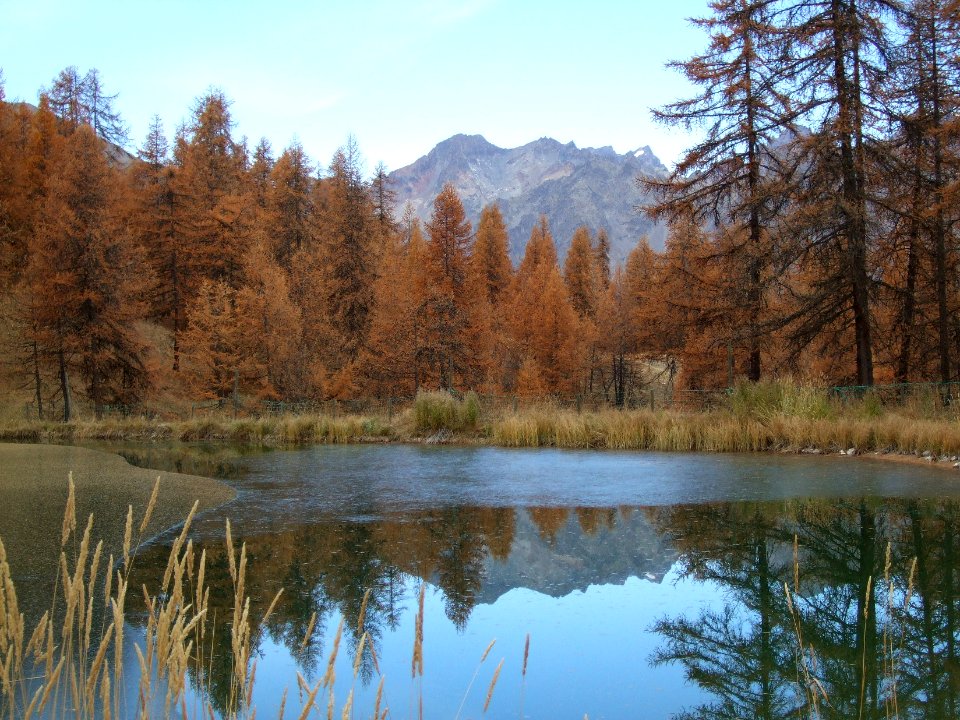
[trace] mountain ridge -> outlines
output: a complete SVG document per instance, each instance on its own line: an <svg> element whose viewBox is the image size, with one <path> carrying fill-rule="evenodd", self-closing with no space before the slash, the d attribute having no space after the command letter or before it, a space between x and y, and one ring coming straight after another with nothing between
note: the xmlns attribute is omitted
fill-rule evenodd
<svg viewBox="0 0 960 720"><path fill-rule="evenodd" d="M611 262L622 262L641 236L647 236L654 247L662 247L665 236L664 228L642 216L635 208L645 200L635 181L641 175L660 177L668 171L647 145L620 155L612 147L578 148L574 142L562 143L550 137L542 137L515 148L500 148L479 135L457 134L441 142L413 163L390 173L399 208L409 204L415 214L423 220L429 219L434 199L446 183L452 183L460 195L468 218L475 225L483 206L495 202L499 205L510 235L510 254L515 263L522 255L530 233L542 213L547 216L560 256L564 257L576 227L585 224L593 233L604 227L611 242Z"/></svg>

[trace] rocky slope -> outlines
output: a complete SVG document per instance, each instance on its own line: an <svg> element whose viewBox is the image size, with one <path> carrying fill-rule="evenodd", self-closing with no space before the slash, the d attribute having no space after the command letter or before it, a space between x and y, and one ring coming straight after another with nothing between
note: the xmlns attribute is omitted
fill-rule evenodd
<svg viewBox="0 0 960 720"><path fill-rule="evenodd" d="M606 229L611 241L611 258L614 263L622 261L642 235L647 235L653 247L662 247L665 234L663 228L650 222L635 209L645 200L635 181L639 175L663 175L667 170L647 146L621 156L611 148L578 148L573 143L563 144L546 137L514 149L499 148L478 135L457 135L439 143L428 155L390 174L400 212L408 202L418 216L426 221L431 213L433 200L447 182L452 183L459 192L469 219L475 224L483 206L498 201L509 231L511 255L516 263L522 254L532 229L542 213L547 216L562 259L577 227L586 224L593 232L602 227Z"/></svg>

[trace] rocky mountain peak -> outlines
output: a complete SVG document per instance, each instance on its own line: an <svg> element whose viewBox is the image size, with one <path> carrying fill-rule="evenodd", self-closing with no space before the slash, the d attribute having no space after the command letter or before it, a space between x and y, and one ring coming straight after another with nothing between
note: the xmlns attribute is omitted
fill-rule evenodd
<svg viewBox="0 0 960 720"><path fill-rule="evenodd" d="M562 259L578 226L585 225L593 232L605 227L611 242L611 260L622 262L641 236L647 235L654 247L663 247L664 228L650 222L634 209L645 200L635 182L639 175L663 175L666 169L647 146L621 155L609 146L598 148L578 148L572 141L564 144L552 138L543 137L516 148L504 149L489 143L483 136L459 134L443 141L414 163L391 173L399 208L409 203L419 218L428 219L436 196L447 182L452 183L460 195L469 219L476 224L483 206L495 202L499 204L510 234L511 255L516 263L522 255L531 230L542 214L546 214Z"/></svg>

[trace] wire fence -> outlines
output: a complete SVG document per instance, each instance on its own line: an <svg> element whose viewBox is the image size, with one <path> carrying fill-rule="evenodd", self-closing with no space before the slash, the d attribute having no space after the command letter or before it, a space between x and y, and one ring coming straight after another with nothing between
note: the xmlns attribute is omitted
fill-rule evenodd
<svg viewBox="0 0 960 720"><path fill-rule="evenodd" d="M239 395L212 399L206 398L160 406L148 404L117 404L100 406L100 417L107 419L141 418L150 419L196 419L208 417L258 417L296 415L321 415L331 417L364 415L389 418L411 407L415 399L411 396L371 398L313 400L267 400ZM485 411L496 413L516 412L547 407L580 412L597 412L614 408L629 410L646 409L668 409L696 412L728 407L739 388L687 389L663 385L628 388L620 405L602 393L540 398L528 398L506 394L483 394L479 396ZM863 403L878 408L914 407L929 412L960 412L960 381L879 384L875 385L840 385L804 388L842 406L854 403ZM36 409L32 402L23 405L24 419L37 419ZM92 407L84 415L94 415Z"/></svg>

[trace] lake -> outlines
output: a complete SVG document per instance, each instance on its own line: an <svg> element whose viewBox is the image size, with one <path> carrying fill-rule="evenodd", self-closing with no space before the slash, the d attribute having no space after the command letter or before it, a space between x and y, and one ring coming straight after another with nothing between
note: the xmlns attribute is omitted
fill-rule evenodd
<svg viewBox="0 0 960 720"><path fill-rule="evenodd" d="M815 700L823 717L899 717L956 718L960 681L957 587L960 582L960 549L954 546L960 515L960 477L943 470L845 457L631 453L385 445L331 446L240 455L221 448L116 448L134 464L222 477L239 491L236 501L196 519L191 536L207 553L212 608L225 619L233 593L224 547L224 517L230 517L234 542L246 542L251 617L260 618L281 586L284 592L267 624L252 629L257 671L253 701L259 718L276 717L284 687L289 687L286 715L296 717L298 671L311 686L323 673L341 620L344 633L336 663L335 715L352 689L355 717L370 716L381 675L392 718L417 717L421 700L426 718L671 718L782 718L812 715ZM162 536L138 552L133 587L155 586L164 571L172 537ZM214 707L224 707L229 689L229 633L214 638L218 654L205 670ZM410 677L420 590L424 603L422 679ZM353 679L360 612L369 637ZM482 710L494 669L503 665L486 714ZM798 633L804 644L803 664L798 662Z"/></svg>

